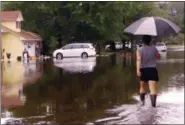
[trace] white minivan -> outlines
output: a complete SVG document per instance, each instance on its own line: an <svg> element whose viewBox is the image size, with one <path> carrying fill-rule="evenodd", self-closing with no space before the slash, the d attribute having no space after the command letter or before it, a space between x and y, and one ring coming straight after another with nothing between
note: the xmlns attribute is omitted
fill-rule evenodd
<svg viewBox="0 0 185 125"><path fill-rule="evenodd" d="M166 47L165 43L157 43L156 46L157 50L160 51L167 51L167 45Z"/></svg>
<svg viewBox="0 0 185 125"><path fill-rule="evenodd" d="M93 48L93 44L89 43L71 43L73 44L68 44L63 47L60 49L55 50L53 54L53 57L57 59L62 59L66 57L75 57L88 58L90 56L96 56L96 51L94 47Z"/></svg>

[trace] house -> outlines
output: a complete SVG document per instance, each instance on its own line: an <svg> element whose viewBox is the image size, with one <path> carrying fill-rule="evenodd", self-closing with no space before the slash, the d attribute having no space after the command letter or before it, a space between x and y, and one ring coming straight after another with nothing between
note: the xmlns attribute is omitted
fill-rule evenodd
<svg viewBox="0 0 185 125"><path fill-rule="evenodd" d="M21 12L19 11L1 11L1 35L2 53L2 58L5 60L9 59L8 58L8 54L10 57L10 59L14 60L22 58L24 49L26 49L28 52L31 59L35 59L37 57L41 55L42 49L42 38L38 35L32 32L23 30L22 27L23 17Z"/></svg>

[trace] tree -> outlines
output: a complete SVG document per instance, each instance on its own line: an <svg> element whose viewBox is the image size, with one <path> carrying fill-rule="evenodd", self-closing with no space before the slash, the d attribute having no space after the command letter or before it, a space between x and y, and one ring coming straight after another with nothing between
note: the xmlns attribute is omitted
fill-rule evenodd
<svg viewBox="0 0 185 125"><path fill-rule="evenodd" d="M152 9L150 6L146 6L146 2L95 2L97 1L85 2L76 1L74 2L62 1L60 2L3 2L3 10L21 10L24 18L23 27L26 30L30 30L41 35L43 38L44 53L51 53L54 49L59 48L64 44L68 43L72 41L85 41L98 42L105 41L109 40L118 41L122 39L126 39L128 35L123 34L123 29L135 20L140 18L144 16Z"/></svg>

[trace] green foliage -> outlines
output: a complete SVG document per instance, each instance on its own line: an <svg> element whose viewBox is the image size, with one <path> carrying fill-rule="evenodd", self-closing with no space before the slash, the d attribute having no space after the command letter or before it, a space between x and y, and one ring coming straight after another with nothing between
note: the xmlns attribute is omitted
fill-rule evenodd
<svg viewBox="0 0 185 125"><path fill-rule="evenodd" d="M185 34L181 33L176 36L171 36L167 38L163 39L169 42L169 44L173 44L171 43L175 44L179 44L183 45L184 43L184 35Z"/></svg>
<svg viewBox="0 0 185 125"><path fill-rule="evenodd" d="M85 40L94 41L117 40L122 40L120 39L127 37L123 33L123 29L134 20L143 16L147 12L149 8L143 4L145 2L98 2L94 1L90 2L82 2L78 1L74 2L68 2L65 1L61 2L3 2L3 10L21 10L24 18L24 22L23 26L25 30L30 30L39 34L43 37L44 41L44 51L48 52L56 47L60 47L67 42L74 41L87 41Z"/></svg>
<svg viewBox="0 0 185 125"><path fill-rule="evenodd" d="M79 1L71 2L66 1L56 2L38 2L22 2L2 2L2 10L21 10L24 18L23 27L25 30L29 30L39 34L43 37L44 41L44 53L52 52L54 49L59 48L63 45L69 42L76 41L88 41L95 42L99 41L103 42L108 40L119 41L123 39L131 39L127 34L123 34L123 30L130 24L134 21L145 16L161 16L171 20L175 22L182 27L184 27L182 12L183 12L181 8L181 13L174 17L170 16L168 11L170 6L180 6L177 3L169 4L165 7L161 8L157 7L153 2L101 2L94 1L84 2Z"/></svg>
<svg viewBox="0 0 185 125"><path fill-rule="evenodd" d="M54 51L57 47L57 38L52 36L51 39L51 43L49 45L51 51Z"/></svg>

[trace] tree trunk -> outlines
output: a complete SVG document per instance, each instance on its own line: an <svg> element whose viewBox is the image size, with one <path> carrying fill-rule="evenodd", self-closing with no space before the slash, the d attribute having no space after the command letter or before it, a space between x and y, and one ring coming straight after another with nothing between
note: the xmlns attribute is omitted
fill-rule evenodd
<svg viewBox="0 0 185 125"><path fill-rule="evenodd" d="M122 41L122 46L123 44L122 50L125 50L125 42L127 41L123 40Z"/></svg>

